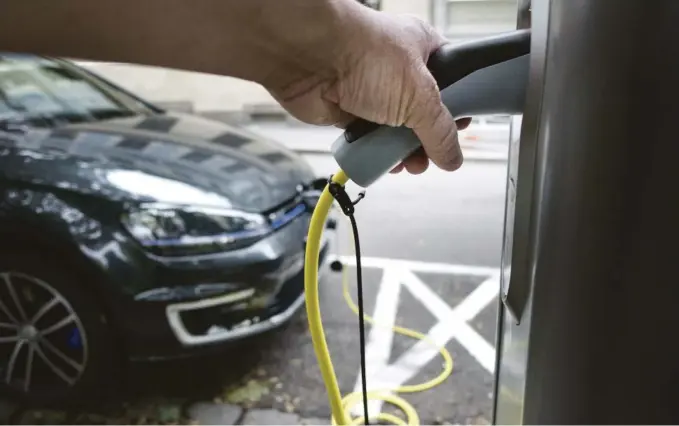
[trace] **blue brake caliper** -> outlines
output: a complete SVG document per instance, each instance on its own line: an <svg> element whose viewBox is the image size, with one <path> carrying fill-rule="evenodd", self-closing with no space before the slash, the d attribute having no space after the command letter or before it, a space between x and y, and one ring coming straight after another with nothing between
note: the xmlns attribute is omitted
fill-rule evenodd
<svg viewBox="0 0 679 426"><path fill-rule="evenodd" d="M80 332L78 328L79 327L73 327L70 332L69 334L68 343L69 347L78 349L82 347L82 341Z"/></svg>

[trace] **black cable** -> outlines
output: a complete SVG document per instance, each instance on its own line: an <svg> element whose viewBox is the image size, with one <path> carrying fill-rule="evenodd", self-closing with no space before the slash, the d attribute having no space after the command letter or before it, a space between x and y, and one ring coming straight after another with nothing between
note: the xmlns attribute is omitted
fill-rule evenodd
<svg viewBox="0 0 679 426"><path fill-rule="evenodd" d="M358 295L357 299L359 322L360 358L362 389L364 416L364 424L369 425L368 409L367 380L365 353L365 321L363 297L362 269L361 264L360 246L358 229L354 214L354 206L365 196L364 192L360 193L356 201L352 201L343 186L333 181L331 177L328 181L328 189L330 194L335 198L343 212L350 220L355 248L357 279L357 291Z"/></svg>
<svg viewBox="0 0 679 426"><path fill-rule="evenodd" d="M359 324L360 358L361 375L363 399L364 419L364 424L369 426L367 387L367 381L365 347L365 326L364 313L363 292L362 273L360 247L359 236L357 224L353 214L348 215L351 224L353 237L355 248L357 283L357 297Z"/></svg>

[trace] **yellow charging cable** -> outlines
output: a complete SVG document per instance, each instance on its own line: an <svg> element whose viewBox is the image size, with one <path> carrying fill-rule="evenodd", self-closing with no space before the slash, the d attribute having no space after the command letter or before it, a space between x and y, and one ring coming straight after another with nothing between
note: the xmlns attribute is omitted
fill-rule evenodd
<svg viewBox="0 0 679 426"><path fill-rule="evenodd" d="M364 417L352 418L350 412L354 405L361 401L363 395L359 392L352 392L343 398L340 392L326 341L321 318L318 291L318 270L321 238L327 217L334 200L326 185L313 212L309 227L305 257L305 268L304 273L306 306L309 325L313 345L327 392L332 413L332 425L357 425L365 422ZM450 353L443 347L438 348L444 360L444 369L437 377L421 384L404 386L391 390L367 392L368 400L381 400L397 407L406 415L406 421L390 413L381 413L371 420L384 421L399 425L419 425L419 417L413 407L405 400L393 393L412 393L428 390L440 384L452 373L453 363ZM434 346L438 346L424 334L404 327L396 326L390 328L395 332L410 337L430 342ZM348 276L345 269L343 273L343 296L352 311L358 315L358 308L351 298L348 287ZM345 185L349 179L341 169L331 179L340 185ZM372 318L364 314L364 319L374 326L381 326Z"/></svg>

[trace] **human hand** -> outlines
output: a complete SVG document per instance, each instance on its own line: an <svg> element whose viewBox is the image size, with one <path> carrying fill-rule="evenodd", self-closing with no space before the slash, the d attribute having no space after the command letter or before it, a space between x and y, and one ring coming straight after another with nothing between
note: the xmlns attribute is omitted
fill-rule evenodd
<svg viewBox="0 0 679 426"><path fill-rule="evenodd" d="M453 170L460 166L462 157L457 140L456 124L441 103L436 84L426 68L428 55L445 42L426 24L412 17L394 16L365 7L355 0L207 0L198 2L185 0L146 0L141 8L132 0L122 0L127 7L121 7L119 2L94 2L86 0L63 0L41 3L39 15L33 2L6 2L0 15L0 40L6 51L21 51L109 62L135 63L231 76L261 83L295 116L308 123L344 126L357 117L383 124L412 127L425 147L394 169L420 173L427 168L430 159L444 170ZM469 123L458 121L458 129Z"/></svg>
<svg viewBox="0 0 679 426"><path fill-rule="evenodd" d="M268 89L286 110L301 120L312 124L346 126L357 116L380 124L411 127L424 146L392 171L398 172L404 169L413 174L423 173L427 168L430 159L441 169L452 171L460 167L463 160L457 137L457 130L468 126L471 120L465 119L455 121L442 103L437 85L426 66L428 55L447 42L427 24L412 16L396 16L374 11L350 1L336 3L346 6L339 15L343 20L325 48L337 55L333 64L334 73L314 73L312 67L298 79L284 87Z"/></svg>

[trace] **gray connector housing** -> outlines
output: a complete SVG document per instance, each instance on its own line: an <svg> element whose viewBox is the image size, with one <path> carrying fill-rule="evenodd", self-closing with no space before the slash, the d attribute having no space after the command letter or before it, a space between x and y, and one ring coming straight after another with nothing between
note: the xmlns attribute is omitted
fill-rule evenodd
<svg viewBox="0 0 679 426"><path fill-rule="evenodd" d="M443 102L454 118L459 118L480 115L497 115L501 114L514 115L523 113L529 70L529 56L528 54L478 70L446 88L441 93ZM420 147L421 143L412 130L406 127L379 126L381 127L351 143L347 142L343 134L332 145L333 156L340 167L354 183L364 188L372 184Z"/></svg>

